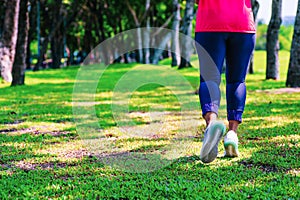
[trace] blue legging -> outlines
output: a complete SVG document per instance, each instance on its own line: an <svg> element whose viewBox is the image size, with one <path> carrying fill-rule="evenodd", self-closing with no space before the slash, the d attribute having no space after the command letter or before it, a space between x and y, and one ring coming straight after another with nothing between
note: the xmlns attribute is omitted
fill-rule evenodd
<svg viewBox="0 0 300 200"><path fill-rule="evenodd" d="M227 119L242 122L242 115L244 111L246 96L246 92L245 79L251 55L253 51L255 43L255 33L204 32L198 32L195 34L196 46L200 63L200 82L199 95L203 116L208 112L213 112L217 114L220 104L221 95L219 86L221 81L221 74L224 58L226 58L226 89L227 111Z"/></svg>

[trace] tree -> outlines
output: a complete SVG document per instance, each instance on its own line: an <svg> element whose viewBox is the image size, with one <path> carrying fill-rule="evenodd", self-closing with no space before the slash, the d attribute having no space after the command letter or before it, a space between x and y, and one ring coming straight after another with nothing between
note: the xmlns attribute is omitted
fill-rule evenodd
<svg viewBox="0 0 300 200"><path fill-rule="evenodd" d="M147 15L146 20L146 32L145 30L143 34L144 42L143 40L144 44L144 47L149 47L151 42L150 35L150 17L151 16ZM145 64L149 64L150 62L150 48L144 48L144 62ZM150 5L151 1L150 0L146 0L146 4L145 7L146 11L149 11L150 9L151 3Z"/></svg>
<svg viewBox="0 0 300 200"><path fill-rule="evenodd" d="M128 0L125 0L125 2L130 12L131 13L135 23L137 30L137 39L139 48L138 51L138 59L140 63L143 61L143 57L142 42L142 34L140 29L143 20L147 17L148 12L150 8L150 4L150 1L149 0L145 0L148 1L146 4L147 5L149 4L149 6L147 6L146 7L146 8L143 15L139 15L141 16L139 17L136 11L131 4Z"/></svg>
<svg viewBox="0 0 300 200"><path fill-rule="evenodd" d="M26 65L27 51L27 45L29 25L28 8L28 0L20 0L19 23L18 21L18 35L16 49L16 53L13 66L12 73L13 78L12 82L12 86L18 85L22 85L24 84L25 76Z"/></svg>
<svg viewBox="0 0 300 200"><path fill-rule="evenodd" d="M180 4L178 0L173 0L173 14L174 16L172 26L172 31L173 29L172 36L172 41L171 45L172 55L172 60L171 67L178 66L180 62L180 49L179 38L180 22L181 18L180 13Z"/></svg>
<svg viewBox="0 0 300 200"><path fill-rule="evenodd" d="M287 76L286 85L288 87L300 87L300 41L300 1L298 1L297 13L295 22L293 38L292 42L292 46L290 52L290 56L288 72Z"/></svg>
<svg viewBox="0 0 300 200"><path fill-rule="evenodd" d="M0 0L1 4L0 2L0 37L1 37L3 30L3 24L5 17L4 13L5 15L5 10L6 6L5 4L5 0Z"/></svg>
<svg viewBox="0 0 300 200"><path fill-rule="evenodd" d="M2 34L0 40L0 65L1 75L3 79L9 82L12 82L12 74L11 76L12 68L15 56L15 51L17 40L18 27L19 9L20 5L20 0L16 0L12 1L8 0L5 2L6 4L4 23L3 26L4 26Z"/></svg>
<svg viewBox="0 0 300 200"><path fill-rule="evenodd" d="M70 25L76 18L76 16L80 14L82 10L86 0L76 0L68 2L68 4L63 6L62 4L62 0L56 1L49 1L45 2L41 1L41 5L43 17L43 21L41 29L43 32L44 39L41 42L40 54L36 66L35 64L34 71L40 70L39 69L42 64L45 55L48 49L49 42L51 42L51 49L52 51L51 56L53 61L52 68L59 68L61 59L63 55L63 51L61 46L63 45L63 35L66 34L67 29Z"/></svg>
<svg viewBox="0 0 300 200"><path fill-rule="evenodd" d="M259 9L260 6L258 1L256 0L251 0L252 8L253 12L254 20L257 26L257 16ZM254 51L251 56L250 64L248 69L248 73L252 74L254 73L253 64Z"/></svg>
<svg viewBox="0 0 300 200"><path fill-rule="evenodd" d="M62 0L57 0L53 3L52 14L52 18L53 22L58 22L61 20L61 24L52 23L51 25L51 29L53 30L55 29L53 36L50 39L51 48L52 68L56 68L54 69L60 68L61 64L61 59L64 53L64 46L63 39L65 32L64 28L65 30L66 11L63 5L63 4Z"/></svg>
<svg viewBox="0 0 300 200"><path fill-rule="evenodd" d="M186 5L182 28L182 33L190 37L191 37L192 31L192 21L194 17L194 0L186 0ZM192 53L192 51L191 53L192 48L190 48L194 45L187 41L181 40L181 48L182 56L180 64L178 69L181 69L187 67L191 67L190 61L190 57Z"/></svg>
<svg viewBox="0 0 300 200"><path fill-rule="evenodd" d="M267 62L266 79L272 79L276 80L279 79L279 58L278 53L280 48L279 43L279 33L280 27L282 20L281 16L282 4L282 0L273 0L272 3L272 12L271 19L268 26L267 35Z"/></svg>

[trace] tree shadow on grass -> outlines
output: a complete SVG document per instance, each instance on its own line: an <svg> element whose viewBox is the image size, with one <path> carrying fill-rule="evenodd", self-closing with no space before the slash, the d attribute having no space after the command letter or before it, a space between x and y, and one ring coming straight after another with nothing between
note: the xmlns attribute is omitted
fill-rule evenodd
<svg viewBox="0 0 300 200"><path fill-rule="evenodd" d="M256 102L248 103L246 107L245 117L261 117L276 116L280 115L287 116L292 116L300 113L300 104L299 100L295 99L291 99L287 98L286 100L273 98L274 97L266 97L265 99L259 102Z"/></svg>
<svg viewBox="0 0 300 200"><path fill-rule="evenodd" d="M249 127L248 128L246 123L241 126L245 126L242 131L240 131L239 137L241 137L243 141L244 140L261 140L265 138L269 138L279 136L286 136L298 134L300 133L300 124L297 122L290 122L280 126L275 124L273 127L264 128L260 128L261 126L265 126L265 122L261 121L256 123L256 125L250 128Z"/></svg>
<svg viewBox="0 0 300 200"><path fill-rule="evenodd" d="M94 196L88 197L94 197L126 199L147 197L160 198L170 198L192 199L203 198L207 199L230 198L240 199L249 198L260 198L264 199L285 197L296 198L299 193L295 189L300 180L293 174L288 173L289 169L299 167L299 162L294 158L288 155L294 154L296 157L299 152L299 148L295 147L298 143L294 140L293 146L280 146L281 142L269 142L265 141L262 145L267 147L254 152L250 158L238 160L224 165L225 160L221 159L222 164L218 161L208 164L203 164L196 155L184 156L174 160L168 165L146 173L135 173L134 171L126 172L117 168L110 168L95 155L89 156L84 156L80 161L72 163L58 162L45 162L22 168L19 166L17 171L9 175L3 175L0 184L3 185L3 181L11 180L4 188L4 194L11 194L15 197L28 197L27 191L29 191L37 197L59 197L64 195L68 192L74 196L87 198L89 194L83 191L90 191ZM142 152L153 148L145 145L131 151ZM26 149L25 153L32 157L36 156ZM15 137L10 140L22 141L22 137ZM162 157L155 155L159 162L163 161ZM127 164L131 167L132 162L126 160ZM59 185L60 190L55 189L54 185ZM119 159L116 155L107 157ZM148 167L154 167L148 161ZM25 157L20 157L20 162ZM31 185L34 180L35 186ZM137 157L138 160L143 157ZM280 157L284 157L283 161ZM247 143L245 148L248 148Z"/></svg>
<svg viewBox="0 0 300 200"><path fill-rule="evenodd" d="M265 138L264 140L256 141L257 148L258 150L252 153L251 157L240 161L240 164L247 166L245 167L250 167L255 166L264 169L268 170L268 167L272 171L282 171L280 170L287 171L293 169L300 169L300 157L299 136L291 134L289 135L279 135L271 137ZM252 141L247 143L243 144L243 147L246 148L253 147Z"/></svg>

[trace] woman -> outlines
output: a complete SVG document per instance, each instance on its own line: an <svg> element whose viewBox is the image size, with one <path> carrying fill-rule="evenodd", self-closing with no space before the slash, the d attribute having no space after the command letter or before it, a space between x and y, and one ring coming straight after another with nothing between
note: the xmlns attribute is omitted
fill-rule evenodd
<svg viewBox="0 0 300 200"><path fill-rule="evenodd" d="M202 112L207 125L204 135L203 143L200 155L201 160L206 163L211 162L217 157L218 151L218 144L225 132L225 127L223 123L217 121L218 111L220 103L220 91L219 87L221 80L221 72L224 60L226 60L226 89L227 111L227 118L229 122L229 130L224 138L225 156L232 157L238 156L238 143L237 130L239 125L242 121L242 115L245 107L246 93L245 79L250 59L255 43L255 25L251 5L251 0L196 0L198 5L198 10L196 19L195 38L200 64L200 83L199 94Z"/></svg>

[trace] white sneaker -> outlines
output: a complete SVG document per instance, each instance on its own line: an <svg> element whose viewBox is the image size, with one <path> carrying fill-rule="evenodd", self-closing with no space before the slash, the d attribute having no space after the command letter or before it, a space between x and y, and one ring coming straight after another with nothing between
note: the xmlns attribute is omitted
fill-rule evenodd
<svg viewBox="0 0 300 200"><path fill-rule="evenodd" d="M212 121L205 131L204 136L204 138L200 154L200 159L205 163L209 163L213 161L217 157L218 153L218 145L224 133L226 128L223 122L218 121L214 121L213 123Z"/></svg>
<svg viewBox="0 0 300 200"><path fill-rule="evenodd" d="M225 135L224 140L224 144L225 152L224 156L227 157L238 157L239 152L238 151L238 138L236 133L232 130Z"/></svg>

